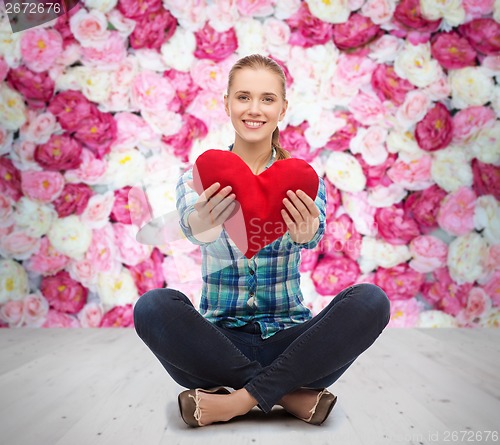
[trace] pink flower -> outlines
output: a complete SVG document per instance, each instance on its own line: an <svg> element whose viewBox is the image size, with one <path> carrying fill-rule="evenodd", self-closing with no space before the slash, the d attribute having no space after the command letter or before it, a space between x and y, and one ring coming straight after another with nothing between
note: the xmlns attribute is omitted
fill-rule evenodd
<svg viewBox="0 0 500 445"><path fill-rule="evenodd" d="M74 170L69 170L65 172L65 176L68 181L77 182L84 182L88 184L97 184L106 171L106 162L103 160L97 159L93 152L84 148L83 148L81 156L82 161L80 167Z"/></svg>
<svg viewBox="0 0 500 445"><path fill-rule="evenodd" d="M117 248L116 259L127 265L135 266L145 260L150 256L151 250L150 246L138 243L135 238L135 233L133 233L132 225L127 225L120 223L114 223L112 225L115 238L115 243Z"/></svg>
<svg viewBox="0 0 500 445"><path fill-rule="evenodd" d="M280 144L295 158L303 159L307 162L311 162L319 152L320 148L312 150L304 135L305 132L309 126L306 120L298 126L289 125L282 131L280 131Z"/></svg>
<svg viewBox="0 0 500 445"><path fill-rule="evenodd" d="M145 145L149 146L159 145L161 137L155 133L146 121L141 117L135 114L128 112L121 112L114 115L117 126L117 133L116 138L113 144L113 148L122 147L138 146Z"/></svg>
<svg viewBox="0 0 500 445"><path fill-rule="evenodd" d="M423 308L421 303L415 298L411 298L406 300L401 300L391 301L390 310L391 308L391 316L388 327L395 328L415 327L419 319L419 315Z"/></svg>
<svg viewBox="0 0 500 445"><path fill-rule="evenodd" d="M85 209L90 198L93 194L93 190L88 185L81 183L76 184L72 183L69 183L65 185L61 194L53 203L54 207L58 214L59 218L62 218L74 214L78 215L82 214Z"/></svg>
<svg viewBox="0 0 500 445"><path fill-rule="evenodd" d="M99 327L133 327L133 309L132 304L127 304L123 306L116 306L104 314Z"/></svg>
<svg viewBox="0 0 500 445"><path fill-rule="evenodd" d="M31 71L40 72L48 70L54 64L56 60L62 52L62 37L55 29L36 28L29 29L22 33L21 40L21 54L26 65Z"/></svg>
<svg viewBox="0 0 500 445"><path fill-rule="evenodd" d="M496 115L492 108L485 106L472 106L458 111L453 117L453 141L458 143L463 142L467 142L480 130L488 126L496 120Z"/></svg>
<svg viewBox="0 0 500 445"><path fill-rule="evenodd" d="M10 159L4 156L0 156L0 191L8 196L17 202L22 196L21 187L21 172L15 167Z"/></svg>
<svg viewBox="0 0 500 445"><path fill-rule="evenodd" d="M379 64L373 72L371 80L371 85L375 91L380 100L391 100L395 105L399 106L403 104L407 92L415 89L415 86L405 79L400 78L395 72L394 67L383 64Z"/></svg>
<svg viewBox="0 0 500 445"><path fill-rule="evenodd" d="M409 264L413 269L421 273L426 273L431 272L446 265L448 248L446 243L439 239L433 236L422 235L415 238L410 242L410 251L413 257Z"/></svg>
<svg viewBox="0 0 500 445"><path fill-rule="evenodd" d="M407 214L416 221L420 229L423 233L427 233L437 227L437 216L442 200L448 193L436 185L432 185L432 186L420 192L413 193L405 200L404 207Z"/></svg>
<svg viewBox="0 0 500 445"><path fill-rule="evenodd" d="M143 0L139 2L135 0L119 0L117 5L117 9L127 18L136 18L152 12L158 12L162 7L162 0Z"/></svg>
<svg viewBox="0 0 500 445"><path fill-rule="evenodd" d="M441 20L430 21L424 18L421 12L420 4L420 0L403 0L398 3L394 14L394 18L406 27L412 29L420 31L420 32L429 33L435 32L438 28Z"/></svg>
<svg viewBox="0 0 500 445"><path fill-rule="evenodd" d="M422 119L427 112L431 103L429 95L420 90L412 90L406 95L403 103L398 109L396 113L396 117L401 124L408 128Z"/></svg>
<svg viewBox="0 0 500 445"><path fill-rule="evenodd" d="M131 224L131 211L129 207L129 194L132 187L128 186L114 191L115 198L114 201L113 209L110 215L111 222L119 222L125 224Z"/></svg>
<svg viewBox="0 0 500 445"><path fill-rule="evenodd" d="M49 310L42 328L76 328L81 327L79 321L76 316L64 313L59 312L53 309Z"/></svg>
<svg viewBox="0 0 500 445"><path fill-rule="evenodd" d="M28 327L40 327L44 322L47 314L49 310L49 305L46 299L41 295L40 291L26 296L23 300L23 317L24 325Z"/></svg>
<svg viewBox="0 0 500 445"><path fill-rule="evenodd" d="M437 103L433 108L429 110L424 119L417 124L415 131L415 136L418 143L421 148L428 151L434 151L446 147L452 140L453 123L449 110L441 103Z"/></svg>
<svg viewBox="0 0 500 445"><path fill-rule="evenodd" d="M61 92L51 99L50 103L47 108L47 110L56 116L63 129L69 132L77 131L82 120L92 114L98 112L97 107L86 98L80 91L71 90L67 90Z"/></svg>
<svg viewBox="0 0 500 445"><path fill-rule="evenodd" d="M358 264L350 258L343 256L333 257L329 256L320 260L312 273L311 277L314 283L316 291L322 295L336 295L341 291L355 282L360 273Z"/></svg>
<svg viewBox="0 0 500 445"><path fill-rule="evenodd" d="M494 306L500 307L500 269L497 269L491 276L488 281L486 281L483 287L485 291L492 300Z"/></svg>
<svg viewBox="0 0 500 445"><path fill-rule="evenodd" d="M156 11L152 11L139 17L134 18L136 22L135 28L129 38L131 47L135 50L145 48L155 49L159 51L162 45L170 39L175 32L177 27L177 19L166 9L162 8Z"/></svg>
<svg viewBox="0 0 500 445"><path fill-rule="evenodd" d="M38 143L38 144L47 142L52 134L58 132L60 129L57 123L56 118L53 114L49 112L37 113L32 110L28 110L28 119L20 129L20 139Z"/></svg>
<svg viewBox="0 0 500 445"><path fill-rule="evenodd" d="M168 79L153 71L142 71L134 77L131 87L131 96L132 104L142 110L163 112L167 105L175 96L175 91Z"/></svg>
<svg viewBox="0 0 500 445"><path fill-rule="evenodd" d="M80 154L81 156L82 147L80 143L68 135L66 134L52 134L48 142L44 144L38 145L35 151L34 156L35 161L42 167L47 170L52 171L74 169L79 167L81 163Z"/></svg>
<svg viewBox="0 0 500 445"><path fill-rule="evenodd" d="M164 287L165 282L162 271L162 264L164 257L157 248L154 248L150 257L135 266L129 266L128 268L135 283L139 294L142 295L147 291L152 289Z"/></svg>
<svg viewBox="0 0 500 445"><path fill-rule="evenodd" d="M194 56L198 58L204 58L216 61L222 61L232 54L237 50L237 38L234 29L232 28L224 32L217 32L207 21L204 26L200 31L195 32L196 43L197 45Z"/></svg>
<svg viewBox="0 0 500 445"><path fill-rule="evenodd" d="M89 328L96 328L100 326L103 315L103 310L102 305L96 302L91 303L87 303L78 314L78 318L82 327Z"/></svg>
<svg viewBox="0 0 500 445"><path fill-rule="evenodd" d="M357 260L360 254L362 239L361 235L357 232L351 219L347 214L343 214L335 220L328 222L325 230L325 234L320 242L323 254L335 256L341 252L353 260Z"/></svg>
<svg viewBox="0 0 500 445"><path fill-rule="evenodd" d="M111 65L116 65L123 61L127 56L127 52L124 38L116 31L112 31L109 37L102 46L96 47L82 47L82 57L85 65L107 65L108 67Z"/></svg>
<svg viewBox="0 0 500 445"><path fill-rule="evenodd" d="M449 233L456 236L465 235L474 229L474 214L476 199L474 191L464 186L451 193L443 199L438 214L437 221L440 227Z"/></svg>
<svg viewBox="0 0 500 445"><path fill-rule="evenodd" d="M395 7L395 2L388 0L369 0L366 2L362 2L364 3L361 9L361 13L365 16L369 17L374 23L381 24L389 21L392 17Z"/></svg>
<svg viewBox="0 0 500 445"><path fill-rule="evenodd" d="M69 264L70 258L62 254L52 247L49 240L46 236L43 236L40 241L40 245L39 250L30 257L24 264L26 268L31 271L45 276L50 275L54 275L63 270Z"/></svg>
<svg viewBox="0 0 500 445"><path fill-rule="evenodd" d="M331 40L333 35L333 29L332 25L321 20L312 14L309 9L307 2L301 2L300 7L296 13L285 21L291 29L291 35L288 44L307 48L312 46L325 44Z"/></svg>
<svg viewBox="0 0 500 445"><path fill-rule="evenodd" d="M24 321L23 316L24 305L23 300L10 300L3 304L0 308L0 320L7 322L9 327L21 327Z"/></svg>
<svg viewBox="0 0 500 445"><path fill-rule="evenodd" d="M394 163L397 157L397 154L390 153L384 162L378 165L373 166L366 163L361 155L357 154L355 156L362 168L364 174L366 178L366 186L369 188L375 187L379 185L385 186L389 186L392 182L387 175L388 169L390 169Z"/></svg>
<svg viewBox="0 0 500 445"><path fill-rule="evenodd" d="M118 261L115 257L116 253L116 248L113 228L111 224L107 223L104 227L92 230L92 243L87 251L85 255L85 259L90 261L93 266L100 272L106 272L111 270Z"/></svg>
<svg viewBox="0 0 500 445"><path fill-rule="evenodd" d="M338 208L341 204L341 198L340 191L330 182L326 176L323 178L325 185L327 199L325 220L328 221L333 218Z"/></svg>
<svg viewBox="0 0 500 445"><path fill-rule="evenodd" d="M479 287L473 287L470 291L467 300L466 307L461 310L457 315L457 318L462 325L468 326L472 326L476 325L482 316L491 309L492 305L491 300L483 288Z"/></svg>
<svg viewBox="0 0 500 445"><path fill-rule="evenodd" d="M472 283L467 283L459 285L450 278L447 266L434 271L433 274L434 282L426 282L422 287L422 295L429 303L433 304L435 309L442 310L451 315L455 316L466 304L468 293L472 287Z"/></svg>
<svg viewBox="0 0 500 445"><path fill-rule="evenodd" d="M180 131L170 136L162 136L162 141L172 147L174 155L180 158L183 162L187 162L189 157L194 140L205 138L208 132L208 127L203 121L190 114L184 114L182 117L183 125Z"/></svg>
<svg viewBox="0 0 500 445"><path fill-rule="evenodd" d="M34 73L24 66L19 66L18 68L10 69L7 78L8 83L25 97L31 109L40 109L45 108L46 104L53 95L55 86L54 82L47 72Z"/></svg>
<svg viewBox="0 0 500 445"><path fill-rule="evenodd" d="M500 42L498 37L500 34L500 23L496 22L493 18L478 18L459 26L458 30L469 42L472 47L477 51L486 55L495 55L499 53L500 49Z"/></svg>
<svg viewBox="0 0 500 445"><path fill-rule="evenodd" d="M67 271L61 271L55 275L42 278L40 285L40 290L49 303L51 307L58 311L73 314L75 314L81 310L85 304L87 299L88 289L83 286L78 282L72 279Z"/></svg>
<svg viewBox="0 0 500 445"><path fill-rule="evenodd" d="M54 201L63 191L65 181L61 173L57 172L28 170L21 173L21 185L23 193L31 199L40 201L44 203L48 203Z"/></svg>
<svg viewBox="0 0 500 445"><path fill-rule="evenodd" d="M387 111L381 101L375 95L359 92L349 103L348 107L357 121L367 126L385 123L384 122L386 117Z"/></svg>
<svg viewBox="0 0 500 445"><path fill-rule="evenodd" d="M308 272L313 270L318 262L319 257L321 250L319 245L312 249L303 249L301 252L301 260L299 268L300 272Z"/></svg>
<svg viewBox="0 0 500 445"><path fill-rule="evenodd" d="M74 138L86 146L85 147L93 151L98 159L102 159L107 154L111 151L111 147L116 137L117 131L116 122L112 114L99 112L99 113L87 116L87 117L81 120L79 127L74 134Z"/></svg>
<svg viewBox="0 0 500 445"><path fill-rule="evenodd" d="M270 0L258 0L250 2L243 0L236 0L236 5L238 10L241 15L251 17L265 17L274 14L274 1Z"/></svg>
<svg viewBox="0 0 500 445"><path fill-rule="evenodd" d="M20 260L26 259L33 255L39 248L40 241L38 237L32 236L25 232L12 226L11 226L7 233L0 236L0 251L3 256Z"/></svg>
<svg viewBox="0 0 500 445"><path fill-rule="evenodd" d="M192 76L188 73L181 72L174 69L169 70L164 72L164 77L166 77L174 87L176 91L176 95L169 105L169 110L182 114L194 99L200 89L200 87L194 83Z"/></svg>
<svg viewBox="0 0 500 445"><path fill-rule="evenodd" d="M488 15L493 12L495 0L462 0L462 4L466 12L466 22L479 17Z"/></svg>
<svg viewBox="0 0 500 445"><path fill-rule="evenodd" d="M344 151L348 149L351 140L357 133L358 128L360 125L353 116L351 112L344 110L337 110L333 113L335 117L344 119L346 122L345 126L337 131L332 135L327 143L324 148L329 150L336 151Z"/></svg>
<svg viewBox="0 0 500 445"><path fill-rule="evenodd" d="M0 81L3 81L6 77L9 70L9 66L5 60L1 55L0 57Z"/></svg>
<svg viewBox="0 0 500 445"><path fill-rule="evenodd" d="M491 194L500 202L500 167L492 164L483 163L477 159L473 159L471 164L473 173L473 188L478 196Z"/></svg>
<svg viewBox="0 0 500 445"><path fill-rule="evenodd" d="M435 34L431 41L432 42L431 49L432 56L445 68L449 70L464 68L464 67L476 65L476 52L470 45L467 40L455 32L448 32L450 33Z"/></svg>
<svg viewBox="0 0 500 445"><path fill-rule="evenodd" d="M341 90L344 86L350 89L358 89L369 84L372 77L373 72L377 66L372 60L364 56L353 54L340 54L336 66L335 77L334 81Z"/></svg>
<svg viewBox="0 0 500 445"><path fill-rule="evenodd" d="M386 293L390 300L407 300L416 296L419 292L424 280L424 275L410 268L406 262L390 268L385 268L379 267L375 273L375 284L382 288Z"/></svg>
<svg viewBox="0 0 500 445"><path fill-rule="evenodd" d="M387 172L389 178L395 183L399 184L409 190L422 190L430 186L433 182L431 175L431 167L432 161L431 156L426 154L417 159L415 159L406 163L398 159L394 164Z"/></svg>
<svg viewBox="0 0 500 445"><path fill-rule="evenodd" d="M395 245L404 245L409 243L414 238L420 235L420 231L417 224L401 206L393 206L384 208L378 208L375 215L375 221L377 225L380 236L389 243Z"/></svg>
<svg viewBox="0 0 500 445"><path fill-rule="evenodd" d="M103 45L109 37L110 33L107 26L107 19L104 13L103 13L97 9L92 9L89 11L83 8L70 17L69 21L71 30L75 37L81 45L86 47Z"/></svg>
<svg viewBox="0 0 500 445"><path fill-rule="evenodd" d="M353 13L346 22L333 25L333 41L338 48L342 50L357 48L367 44L384 33L380 31L380 26L373 23L370 18L357 13Z"/></svg>

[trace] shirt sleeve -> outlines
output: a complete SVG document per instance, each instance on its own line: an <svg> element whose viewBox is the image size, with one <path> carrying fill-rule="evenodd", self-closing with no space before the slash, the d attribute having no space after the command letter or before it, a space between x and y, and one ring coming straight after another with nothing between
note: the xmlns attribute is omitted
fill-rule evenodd
<svg viewBox="0 0 500 445"><path fill-rule="evenodd" d="M179 214L179 224L182 231L188 240L197 245L208 245L215 241L209 242L203 242L195 238L188 223L188 217L195 210L194 205L197 202L199 195L187 185L187 182L193 179L193 169L191 168L185 172L179 179L176 186L176 207Z"/></svg>
<svg viewBox="0 0 500 445"><path fill-rule="evenodd" d="M325 231L326 223L326 187L323 178L319 177L319 184L318 193L315 202L320 212L319 219L319 226L313 238L309 242L305 243L297 243L291 239L288 231L284 234L285 241L289 241L294 245L299 246L302 248L311 249L315 248L323 236Z"/></svg>

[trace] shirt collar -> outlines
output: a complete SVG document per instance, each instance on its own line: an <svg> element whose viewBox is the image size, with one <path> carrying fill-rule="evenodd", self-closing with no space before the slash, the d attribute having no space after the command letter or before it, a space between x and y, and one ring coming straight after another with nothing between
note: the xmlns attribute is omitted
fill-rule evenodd
<svg viewBox="0 0 500 445"><path fill-rule="evenodd" d="M276 150L274 146L272 146L272 156L271 158L265 167L265 169L266 169L272 165L276 158ZM232 151L234 144L235 143L233 143L228 146L229 151Z"/></svg>

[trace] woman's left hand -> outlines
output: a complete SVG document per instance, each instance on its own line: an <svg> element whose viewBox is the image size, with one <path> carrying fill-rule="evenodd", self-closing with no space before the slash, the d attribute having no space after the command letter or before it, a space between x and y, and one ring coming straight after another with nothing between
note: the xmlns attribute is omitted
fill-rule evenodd
<svg viewBox="0 0 500 445"><path fill-rule="evenodd" d="M314 201L304 192L298 189L296 193L288 189L287 193L288 197L283 200L287 210L292 215L291 219L286 210L282 209L281 213L286 224L291 238L294 242L301 244L311 241L319 227L319 218L320 212Z"/></svg>

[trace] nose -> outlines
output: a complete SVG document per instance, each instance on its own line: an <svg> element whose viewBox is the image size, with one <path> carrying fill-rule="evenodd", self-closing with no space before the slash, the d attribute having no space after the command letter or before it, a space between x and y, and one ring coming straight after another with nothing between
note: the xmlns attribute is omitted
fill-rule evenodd
<svg viewBox="0 0 500 445"><path fill-rule="evenodd" d="M253 115L260 115L260 104L259 100L251 100L249 106L249 113Z"/></svg>

